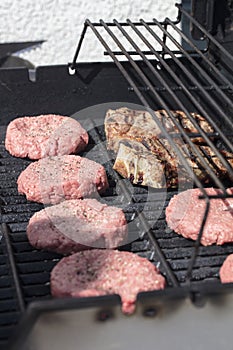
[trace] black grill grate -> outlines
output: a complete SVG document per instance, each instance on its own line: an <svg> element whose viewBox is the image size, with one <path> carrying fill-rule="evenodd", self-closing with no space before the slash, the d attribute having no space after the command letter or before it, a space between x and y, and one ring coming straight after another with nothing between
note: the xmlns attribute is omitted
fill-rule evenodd
<svg viewBox="0 0 233 350"><path fill-rule="evenodd" d="M2 231L3 236L0 246L1 251L0 258L0 269L2 273L0 280L0 345L5 345L21 316L27 304L36 300L45 300L50 298L50 288L49 284L50 272L61 256L57 254L36 250L31 247L27 239L25 230L29 219L35 212L43 208L40 204L26 201L24 196L18 195L17 191L16 180L21 171L28 165L29 161L12 157L4 150L3 143L6 128L1 128L0 172L2 181L0 186ZM129 194L124 188L124 180L122 188L117 188L118 179L112 169L111 160L105 164L111 186L104 197L107 202L114 199L115 203L121 205L123 197L128 204L123 208L129 223L135 216L135 212L143 212L143 216L136 223L135 228L140 234L140 238L136 241L129 244L120 249L128 250L147 258L157 265L166 278L168 283L167 288L172 288L178 285L185 286L188 265L192 256L194 243L177 235L166 227L164 210L170 199L177 192L173 191L167 193L165 207L161 203L161 192L154 189L148 201L147 189L135 186L133 192ZM233 246L229 244L222 247L201 247L194 265L191 283L207 283L211 281L219 281L218 274L221 265L228 254L233 252ZM91 142L104 142L104 132L102 127L93 127L90 133ZM101 152L94 153L87 152L87 156L91 154L93 160L100 160ZM155 220L157 211L162 210L159 220ZM105 160L107 154L102 154ZM148 231L151 223L152 229Z"/></svg>

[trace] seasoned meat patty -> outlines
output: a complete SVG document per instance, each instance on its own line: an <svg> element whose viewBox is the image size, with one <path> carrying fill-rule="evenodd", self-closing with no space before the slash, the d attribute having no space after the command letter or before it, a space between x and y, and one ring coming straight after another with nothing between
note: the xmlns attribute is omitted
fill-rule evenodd
<svg viewBox="0 0 233 350"><path fill-rule="evenodd" d="M120 294L122 301L122 309L124 313L132 314L135 308L136 297L139 292L163 289L165 286L165 280L156 267L148 260L133 253L123 251L111 250L103 250L95 249L76 253L68 257L63 258L53 269L51 273L51 292L54 297L76 296L92 296L107 294Z"/></svg>
<svg viewBox="0 0 233 350"><path fill-rule="evenodd" d="M203 218L206 205L205 200L197 198L203 193L198 189L191 189L174 196L166 209L166 220L169 227L179 234L186 238L196 240ZM215 244L221 245L228 242L233 242L233 198L226 199L210 199L210 208L205 225L201 242L204 246ZM205 188L208 195L222 194L221 190L212 188ZM228 189L229 193L233 193L233 189Z"/></svg>
<svg viewBox="0 0 233 350"><path fill-rule="evenodd" d="M15 119L8 125L6 134L5 145L6 149L14 156L19 157L27 157L34 160L50 156L64 155L82 151L88 143L88 134L80 124L79 122L72 118L65 116L49 114L50 115L43 115L32 117L24 117Z"/></svg>
<svg viewBox="0 0 233 350"><path fill-rule="evenodd" d="M232 283L233 281L233 254L230 254L225 260L223 264L220 269L219 273L221 282L224 283Z"/></svg>
<svg viewBox="0 0 233 350"><path fill-rule="evenodd" d="M93 196L97 192L103 192L108 186L107 176L103 166L89 159L74 155L63 155L65 156L60 156L44 158L30 164L20 175L17 181L19 193L25 194L28 200L48 204L56 204L66 199L76 199Z"/></svg>
<svg viewBox="0 0 233 350"><path fill-rule="evenodd" d="M35 213L31 218L27 227L27 235L31 245L39 249L43 249L64 254L71 254L90 247L107 248L114 248L120 246L127 237L127 224L125 216L122 210L116 207L106 205L101 203L95 199L78 199L76 200L68 200L56 205L48 207Z"/></svg>

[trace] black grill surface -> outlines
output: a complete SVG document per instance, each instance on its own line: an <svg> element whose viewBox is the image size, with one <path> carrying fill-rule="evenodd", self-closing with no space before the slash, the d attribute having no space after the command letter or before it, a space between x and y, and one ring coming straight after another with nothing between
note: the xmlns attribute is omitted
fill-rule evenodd
<svg viewBox="0 0 233 350"><path fill-rule="evenodd" d="M2 232L3 236L0 246L0 346L5 346L8 339L11 335L23 312L25 305L36 300L43 300L51 298L50 293L50 271L62 256L57 254L36 250L28 242L25 231L29 218L37 211L43 208L43 205L27 201L24 196L18 194L16 180L22 170L26 168L31 161L12 157L5 149L4 144L6 127L0 127L0 187ZM169 201L176 192L172 191L167 192L165 206L161 201L161 191L153 190L148 201L148 192L146 188L134 186L129 200L127 199L129 195L122 189L117 188L118 179L112 169L111 160L104 163L108 175L110 186L103 199L110 202L114 198L114 204L122 206L123 202L127 203L123 206L128 222L135 221L134 230L138 233L139 239L119 249L130 251L147 258L158 266L167 280L167 288L172 288L177 285L184 286L188 266L193 250L194 243L177 235L166 226L165 217L165 208ZM233 244L228 244L223 246L200 247L193 271L191 283L207 283L211 281L219 281L219 268L228 254L233 252ZM94 127L90 132L90 142L89 149L98 142L102 144L104 140L104 134L103 127ZM140 220L134 220L136 214L142 211L147 225L153 224L148 236L145 224ZM100 153L87 151L83 153L97 161L100 161ZM12 267L12 256L16 266L16 274L19 281L18 285ZM155 220L157 211L162 210L159 220ZM9 245L13 255L9 250Z"/></svg>

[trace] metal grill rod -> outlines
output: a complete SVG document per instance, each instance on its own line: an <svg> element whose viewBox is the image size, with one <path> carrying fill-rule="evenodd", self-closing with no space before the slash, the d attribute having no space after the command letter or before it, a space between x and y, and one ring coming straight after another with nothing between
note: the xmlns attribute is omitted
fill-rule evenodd
<svg viewBox="0 0 233 350"><path fill-rule="evenodd" d="M135 49L140 55L146 63L153 73L169 92L175 101L179 106L185 113L199 131L202 136L205 140L208 145L214 150L216 154L225 166L230 174L231 172L233 178L233 171L231 167L215 146L202 130L199 125L185 107L179 98L175 94L159 73L141 51L139 47L136 45L132 39L124 29L120 27L116 20L114 20L117 26L129 41L133 45ZM148 41L133 24L130 20L126 20L131 24L131 26L134 30L143 41L152 51L161 63L167 70L169 73L182 88L186 90L185 86L163 59L156 52ZM175 118L172 115L172 119L174 123L181 132L190 146L194 149L193 144L188 137L186 133L183 132L183 130L177 122ZM208 165L206 163L202 157L203 164L208 170L212 172ZM215 175L214 180L221 186L216 176ZM187 94L191 97L192 96L187 90ZM217 130L220 132L221 134L221 130Z"/></svg>
<svg viewBox="0 0 233 350"><path fill-rule="evenodd" d="M195 241L194 248L188 267L186 275L186 282L190 282L192 275L193 268L197 257L200 246L201 240L206 222L210 207L210 196L209 198L205 198L206 205L205 210L202 221L200 229L198 235L197 239Z"/></svg>
<svg viewBox="0 0 233 350"><path fill-rule="evenodd" d="M25 305L23 296L20 283L16 265L14 257L14 255L9 236L9 231L7 225L4 223L2 223L2 227L3 237L4 237L6 246L11 269L13 277L15 287L16 291L17 298L19 306L21 312L24 312L25 310Z"/></svg>

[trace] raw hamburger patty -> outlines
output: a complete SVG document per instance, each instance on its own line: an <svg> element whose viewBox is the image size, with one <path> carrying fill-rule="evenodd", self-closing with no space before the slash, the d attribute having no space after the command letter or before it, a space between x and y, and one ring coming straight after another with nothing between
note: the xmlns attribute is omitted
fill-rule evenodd
<svg viewBox="0 0 233 350"><path fill-rule="evenodd" d="M40 249L44 249L64 254L70 254L89 247L108 248L114 248L123 244L123 240L127 238L127 223L123 211L119 208L100 203L95 199L79 199L75 200L68 200L56 205L44 209L34 214L30 220L27 229L28 238L32 246Z"/></svg>
<svg viewBox="0 0 233 350"><path fill-rule="evenodd" d="M220 279L222 283L232 283L233 281L233 254L230 254L226 259L223 264L221 268L220 269L219 276L220 274Z"/></svg>
<svg viewBox="0 0 233 350"><path fill-rule="evenodd" d="M166 220L169 227L182 236L196 240L202 221L206 205L204 200L197 198L203 193L198 189L191 189L174 196L166 209ZM201 241L202 245L211 245L215 243L219 245L229 242L233 242L233 198L229 198L227 199L211 199L210 204L210 209L208 214ZM210 188L205 188L207 194L211 195L222 194L221 190ZM227 189L232 193L233 189Z"/></svg>
<svg viewBox="0 0 233 350"><path fill-rule="evenodd" d="M102 250L96 249L83 251L62 259L54 268L51 273L51 292L53 296L58 297L73 296L77 297L82 296L92 296L107 294L120 294L122 301L122 309L124 313L133 313L138 292L162 289L165 287L165 279L154 265L146 259L142 258L135 254L129 252L112 250Z"/></svg>
<svg viewBox="0 0 233 350"><path fill-rule="evenodd" d="M48 115L42 115L34 117L24 117L15 119L8 125L5 142L5 146L9 153L17 157L28 157L31 159L38 159L50 156L63 155L79 152L84 149L88 142L88 134L82 127L79 122L72 118L64 116L50 114Z"/></svg>
<svg viewBox="0 0 233 350"><path fill-rule="evenodd" d="M76 199L85 197L89 197L97 192L103 192L108 186L107 176L103 166L86 158L74 155L63 155L65 156L50 157L31 163L20 175L17 181L19 193L25 194L28 200L39 202L46 204L56 204L66 199Z"/></svg>

